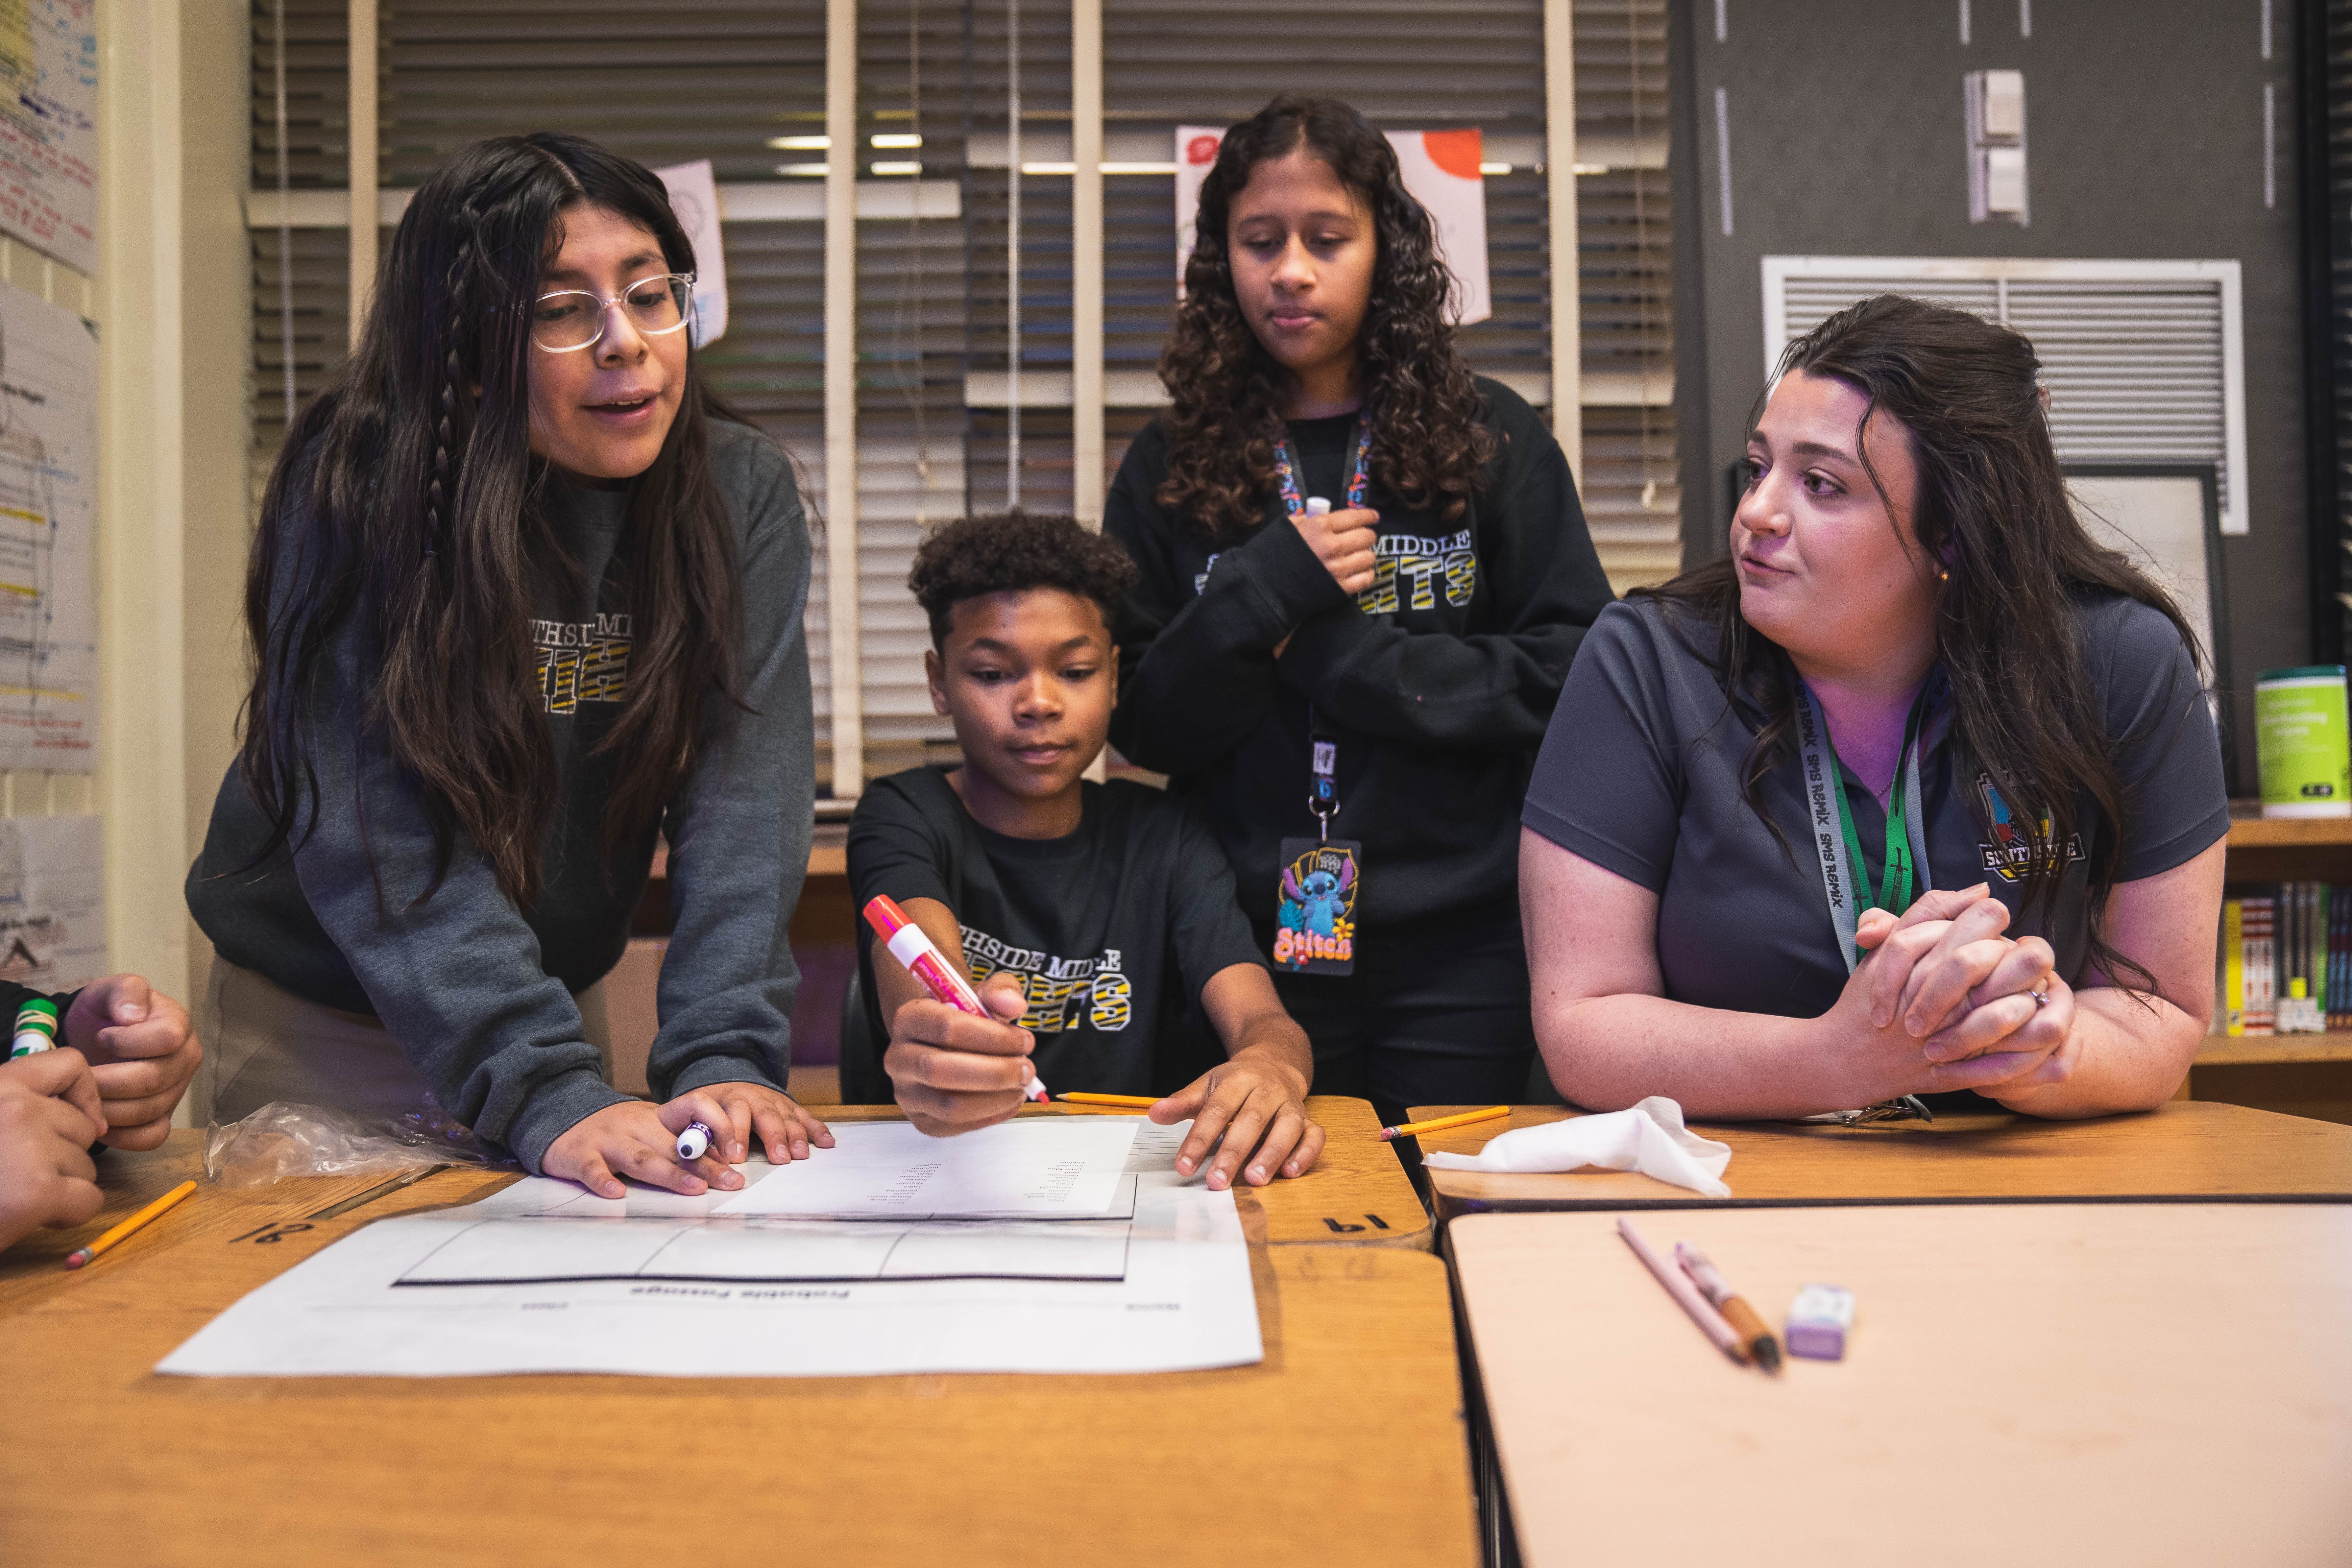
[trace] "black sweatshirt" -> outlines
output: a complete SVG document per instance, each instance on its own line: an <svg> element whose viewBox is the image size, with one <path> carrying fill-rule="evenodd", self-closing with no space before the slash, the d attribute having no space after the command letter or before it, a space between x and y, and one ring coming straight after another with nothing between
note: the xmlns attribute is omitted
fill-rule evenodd
<svg viewBox="0 0 2352 1568"><path fill-rule="evenodd" d="M1489 916L1515 909L1518 816L1537 751L1582 635L1611 599L1562 451L1529 405L1499 383L1478 379L1498 451L1464 515L1449 524L1371 486L1367 504L1379 512L1381 580L1360 599L1341 590L1270 492L1259 524L1218 540L1154 500L1168 470L1166 436L1156 420L1131 445L1108 496L1104 528L1135 557L1141 579L1116 618L1122 688L1110 734L1124 755L1203 799L1236 874L1243 907L1265 940L1275 918L1279 840L1317 832L1309 801L1309 720L1336 742L1339 808L1330 834L1362 841L1365 868L1359 924L1376 928L1467 910ZM1294 426L1306 491L1344 505L1346 459L1357 420L1349 416Z"/></svg>

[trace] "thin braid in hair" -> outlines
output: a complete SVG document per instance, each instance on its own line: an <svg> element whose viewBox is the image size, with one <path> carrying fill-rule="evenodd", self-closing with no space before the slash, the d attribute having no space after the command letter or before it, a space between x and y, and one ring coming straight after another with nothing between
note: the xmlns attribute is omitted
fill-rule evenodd
<svg viewBox="0 0 2352 1568"><path fill-rule="evenodd" d="M447 274L450 323L439 401L433 473L427 490L427 523L425 555L427 562L434 558L448 521L448 487L457 383L463 370L458 345L464 340L466 273L473 253L472 210L470 205L459 216L464 230Z"/></svg>

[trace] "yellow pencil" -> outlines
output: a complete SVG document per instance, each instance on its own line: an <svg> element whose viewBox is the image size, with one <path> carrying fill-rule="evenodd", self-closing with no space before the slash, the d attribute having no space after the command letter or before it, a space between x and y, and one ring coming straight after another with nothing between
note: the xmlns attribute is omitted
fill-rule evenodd
<svg viewBox="0 0 2352 1568"><path fill-rule="evenodd" d="M1424 1132L1443 1130L1510 1115L1511 1108L1506 1104L1415 1123L1403 1124L1383 1128L1379 1134L1384 1142Z"/></svg>
<svg viewBox="0 0 2352 1568"><path fill-rule="evenodd" d="M65 1262L68 1268L79 1268L163 1215L194 1193L197 1184L192 1179L184 1183L101 1235L96 1241L68 1256Z"/></svg>
<svg viewBox="0 0 2352 1568"><path fill-rule="evenodd" d="M1058 1100L1077 1104L1139 1108L1148 1108L1160 1102L1158 1099L1148 1097L1076 1092L1056 1095Z"/></svg>

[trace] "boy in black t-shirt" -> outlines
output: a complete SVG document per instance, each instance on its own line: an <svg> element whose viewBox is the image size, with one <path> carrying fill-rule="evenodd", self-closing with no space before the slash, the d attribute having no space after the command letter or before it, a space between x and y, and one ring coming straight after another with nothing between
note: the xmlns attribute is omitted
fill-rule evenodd
<svg viewBox="0 0 2352 1568"><path fill-rule="evenodd" d="M1176 1167L1190 1175L1223 1138L1205 1179L1212 1189L1301 1173L1314 1163L1325 1136L1304 1114L1313 1060L1307 1037L1280 1005L1213 831L1187 802L1129 781L1094 784L1080 776L1105 744L1116 692L1117 657L1107 622L1135 574L1122 549L1068 518L1015 512L954 521L923 542L908 582L929 617L934 647L925 658L934 710L951 718L966 762L960 769L919 768L875 782L861 799L848 834L849 871L856 903L889 895L952 961L964 963L998 1023L941 1005L860 929L860 965L873 1037L889 1041L883 1060L897 1101L924 1131L946 1136L1007 1119L1023 1104L1024 1085L1038 1075L1056 1090L1165 1094L1149 1113L1161 1124L1194 1119ZM1171 1093L1186 1016L1196 1006L1213 1027L1227 1058Z"/></svg>

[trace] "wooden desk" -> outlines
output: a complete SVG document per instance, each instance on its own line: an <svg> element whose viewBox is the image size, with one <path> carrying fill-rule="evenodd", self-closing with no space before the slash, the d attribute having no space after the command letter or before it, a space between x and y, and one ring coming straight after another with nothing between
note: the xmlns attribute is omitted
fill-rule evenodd
<svg viewBox="0 0 2352 1568"><path fill-rule="evenodd" d="M1440 1222L1475 1212L1556 1209L2113 1199L2352 1200L2352 1127L2208 1101L2172 1101L2150 1112L2079 1121L2050 1121L2008 1114L1939 1116L1934 1123L1899 1122L1853 1128L1781 1123L1709 1123L1697 1130L1735 1151L1725 1178L1734 1196L1720 1201L1637 1173L1592 1171L1556 1174L1505 1175L1430 1169ZM1501 1131L1581 1114L1559 1107L1522 1107L1510 1117L1423 1136L1424 1151L1475 1153ZM1415 1120L1449 1114L1465 1107L1414 1107Z"/></svg>
<svg viewBox="0 0 2352 1568"><path fill-rule="evenodd" d="M10 1563L237 1559L253 1563L520 1561L617 1556L668 1559L740 1545L799 1560L890 1563L1240 1560L1267 1554L1378 1563L1472 1564L1476 1544L1446 1271L1435 1258L1399 1247L1254 1247L1266 1362L1254 1368L1134 1377L938 1376L733 1381L567 1376L434 1380L156 1378L152 1363L245 1293L368 1219L475 1197L503 1178L455 1171L273 1243L255 1236L367 1184L302 1181L243 1194L208 1191L86 1271L51 1278L0 1333L0 1379L12 1408L39 1412L40 1442L13 1445L0 1473L0 1532Z"/></svg>
<svg viewBox="0 0 2352 1568"><path fill-rule="evenodd" d="M1839 1283L1856 1292L1858 1320L1843 1363L1793 1362L1778 1380L1732 1363L1712 1348L1630 1253L1607 1214L1472 1215L1448 1226L1483 1395L1524 1562L1532 1564L1735 1561L1744 1565L1880 1562L1927 1564L2221 1563L2340 1564L2352 1555L2352 1206L2334 1205L2031 1205L1920 1208L1754 1209L1654 1215L1642 1226L1660 1249L1681 1238L1700 1247L1777 1326L1801 1284Z"/></svg>

